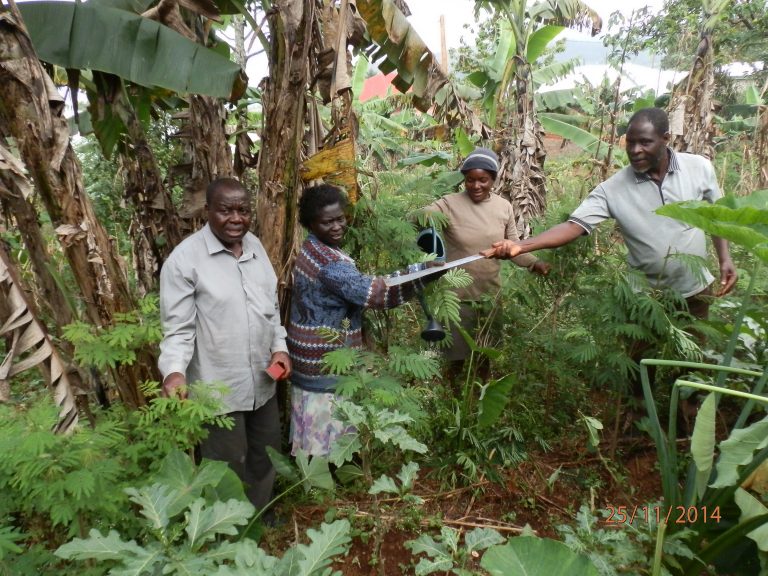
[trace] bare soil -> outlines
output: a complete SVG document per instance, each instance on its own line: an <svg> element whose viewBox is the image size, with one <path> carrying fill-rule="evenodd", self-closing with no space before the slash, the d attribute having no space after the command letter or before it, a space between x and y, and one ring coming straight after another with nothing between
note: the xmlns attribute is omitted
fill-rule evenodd
<svg viewBox="0 0 768 576"><path fill-rule="evenodd" d="M347 576L396 576L413 573L413 566L418 560L404 545L424 531L436 536L443 524L467 531L477 527L494 528L507 537L515 536L528 524L538 535L559 539L557 525L572 524L580 506L587 503L596 513L609 507L641 505L659 498L661 493L660 476L655 468L656 458L655 449L649 438L639 436L620 439L615 460L608 460L582 446L561 446L555 451L532 454L519 466L503 471L503 485L484 480L465 487L448 489L431 479L427 470L421 470L416 493L426 501L419 507L392 500L383 500L381 514L386 525L381 538L381 551L377 556L370 498L363 494L347 499L342 498L319 505L297 506L282 510L280 514L291 519L284 526L270 535L269 541L277 548L294 542L310 527L320 525L329 509L336 508L338 517L348 517L353 525L353 544L348 554L333 566Z"/></svg>

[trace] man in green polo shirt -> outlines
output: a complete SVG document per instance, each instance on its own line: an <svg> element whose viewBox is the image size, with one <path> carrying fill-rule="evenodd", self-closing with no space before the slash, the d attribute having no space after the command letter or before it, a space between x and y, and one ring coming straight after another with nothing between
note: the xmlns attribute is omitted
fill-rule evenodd
<svg viewBox="0 0 768 576"><path fill-rule="evenodd" d="M500 240L482 254L496 258L510 258L540 249L560 247L593 230L601 221L615 219L628 249L628 264L646 275L651 286L676 289L687 299L690 313L699 318L707 318L709 303L706 297L713 293L710 286L715 277L703 266L700 274L692 270L689 263L675 258L675 254L695 255L705 259L707 255L704 231L673 219L656 214L655 210L667 203L691 200L705 200L711 203L722 197L711 162L701 156L676 152L669 148L669 122L666 112L657 108L646 108L635 113L630 120L626 136L626 150L631 164L597 186L571 215L567 221L522 241ZM738 277L729 253L727 240L712 236L720 267L720 285L714 294L721 296L731 291Z"/></svg>

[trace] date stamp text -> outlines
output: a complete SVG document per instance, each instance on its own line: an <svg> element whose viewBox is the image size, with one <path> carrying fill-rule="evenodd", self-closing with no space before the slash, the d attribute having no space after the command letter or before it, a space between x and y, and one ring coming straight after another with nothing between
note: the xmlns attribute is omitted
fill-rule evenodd
<svg viewBox="0 0 768 576"><path fill-rule="evenodd" d="M709 508L705 506L678 506L670 507L659 505L648 505L614 506L608 505L605 507L608 515L605 521L605 525L630 525L635 521L648 523L653 522L658 524L662 522L670 524L719 523L721 518L719 506Z"/></svg>

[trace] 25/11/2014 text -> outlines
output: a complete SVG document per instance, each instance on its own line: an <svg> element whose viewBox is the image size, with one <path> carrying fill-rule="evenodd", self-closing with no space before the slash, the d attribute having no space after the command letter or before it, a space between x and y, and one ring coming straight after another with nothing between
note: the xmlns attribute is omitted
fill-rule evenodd
<svg viewBox="0 0 768 576"><path fill-rule="evenodd" d="M712 508L692 506L683 506L667 507L660 505L646 505L616 506L606 505L608 516L605 521L605 525L614 525L631 524L636 520L648 523L652 521L678 524L693 524L699 522L720 522L720 507L716 506Z"/></svg>

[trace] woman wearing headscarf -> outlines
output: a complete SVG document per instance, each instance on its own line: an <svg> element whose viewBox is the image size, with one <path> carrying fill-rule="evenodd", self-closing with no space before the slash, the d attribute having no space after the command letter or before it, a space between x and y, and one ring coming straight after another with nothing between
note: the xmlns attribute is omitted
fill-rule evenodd
<svg viewBox="0 0 768 576"><path fill-rule="evenodd" d="M500 238L517 240L518 236L512 204L492 192L499 167L498 157L492 150L480 147L468 155L462 164L460 170L464 176L464 191L446 195L425 208L426 211L440 212L448 218L449 224L442 230L448 260L454 260L479 253ZM484 295L496 296L501 289L500 266L495 259L481 259L463 266L474 280L469 287L457 289L462 302L461 311L461 326L474 337L480 324L487 320L484 314L479 314L474 303L482 299ZM470 350L461 334L454 326L452 330L453 344L446 352L447 360L460 364L469 356ZM544 275L549 272L549 265L537 258L516 257L511 260L519 266L527 268L531 272ZM461 368L454 365L454 373Z"/></svg>

